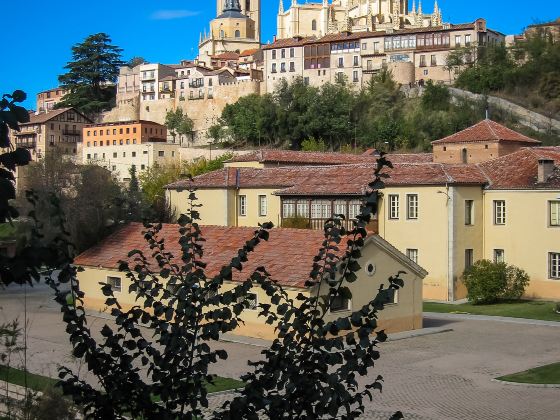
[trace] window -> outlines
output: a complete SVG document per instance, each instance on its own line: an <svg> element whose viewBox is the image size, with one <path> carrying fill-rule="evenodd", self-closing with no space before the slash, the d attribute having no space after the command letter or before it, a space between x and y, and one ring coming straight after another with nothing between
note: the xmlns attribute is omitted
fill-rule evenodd
<svg viewBox="0 0 560 420"><path fill-rule="evenodd" d="M312 20L312 30L315 31L317 30L317 22L316 20Z"/></svg>
<svg viewBox="0 0 560 420"><path fill-rule="evenodd" d="M493 254L493 259L495 263L501 263L505 262L505 253L503 249L494 249Z"/></svg>
<svg viewBox="0 0 560 420"><path fill-rule="evenodd" d="M471 42L471 35L469 34L467 35L465 35L465 44L466 46L470 46Z"/></svg>
<svg viewBox="0 0 560 420"><path fill-rule="evenodd" d="M117 152L113 153L113 158L117 158L117 153L115 153Z"/></svg>
<svg viewBox="0 0 560 420"><path fill-rule="evenodd" d="M159 157L163 157L165 156L165 152L163 151L158 151L158 155Z"/></svg>
<svg viewBox="0 0 560 420"><path fill-rule="evenodd" d="M315 200L317 201L312 201L311 206L311 218L316 219L326 219L331 217L332 209L330 201L322 200Z"/></svg>
<svg viewBox="0 0 560 420"><path fill-rule="evenodd" d="M366 50L367 48L367 43L362 43L362 50Z"/></svg>
<svg viewBox="0 0 560 420"><path fill-rule="evenodd" d="M241 31L237 30L235 32L235 38L240 38L240 32Z"/></svg>
<svg viewBox="0 0 560 420"><path fill-rule="evenodd" d="M249 310L257 310L258 306L258 298L257 294L253 293L249 293L244 297L242 296L238 298L237 302L240 303L244 301L246 301L248 305L247 308Z"/></svg>
<svg viewBox="0 0 560 420"><path fill-rule="evenodd" d="M426 67L426 57L425 55L421 55L420 58L420 67Z"/></svg>
<svg viewBox="0 0 560 420"><path fill-rule="evenodd" d="M247 197L244 195L240 195L239 198L239 215L242 216L246 216L247 214Z"/></svg>
<svg viewBox="0 0 560 420"><path fill-rule="evenodd" d="M338 67L340 68L344 67L344 59L343 57L339 57L338 60Z"/></svg>
<svg viewBox="0 0 560 420"><path fill-rule="evenodd" d="M560 226L560 201L550 201L549 204L549 220L550 226Z"/></svg>
<svg viewBox="0 0 560 420"><path fill-rule="evenodd" d="M274 50L271 52L272 58L272 59L276 59L277 57L276 50Z"/></svg>
<svg viewBox="0 0 560 420"><path fill-rule="evenodd" d="M87 159L90 160L91 160L91 154L87 154Z"/></svg>
<svg viewBox="0 0 560 420"><path fill-rule="evenodd" d="M132 152L132 157L136 157L136 152Z"/></svg>
<svg viewBox="0 0 560 420"><path fill-rule="evenodd" d="M433 66L437 66L437 59L436 55L431 55L431 64L432 68Z"/></svg>
<svg viewBox="0 0 560 420"><path fill-rule="evenodd" d="M130 128L127 127L126 130L126 134L130 134Z"/></svg>
<svg viewBox="0 0 560 420"><path fill-rule="evenodd" d="M466 249L465 252L465 270L470 268L473 266L474 260L474 250L472 249Z"/></svg>
<svg viewBox="0 0 560 420"><path fill-rule="evenodd" d="M126 157L126 152L123 152L123 158Z"/></svg>
<svg viewBox="0 0 560 420"><path fill-rule="evenodd" d="M374 42L374 53L379 53L379 42Z"/></svg>
<svg viewBox="0 0 560 420"><path fill-rule="evenodd" d="M330 311L333 312L337 312L346 311L350 310L350 300L342 297L343 296L337 296L332 299L332 301Z"/></svg>
<svg viewBox="0 0 560 420"><path fill-rule="evenodd" d="M418 249L407 249L406 252L407 257L411 260L416 263L418 263Z"/></svg>
<svg viewBox="0 0 560 420"><path fill-rule="evenodd" d="M385 289L386 295L387 293L388 300L386 304L397 304L398 302L398 291L394 289Z"/></svg>
<svg viewBox="0 0 560 420"><path fill-rule="evenodd" d="M271 71L272 73L276 73L277 71L277 67L276 63L272 63L272 67Z"/></svg>
<svg viewBox="0 0 560 420"><path fill-rule="evenodd" d="M417 194L407 194L407 219L414 220L418 219L418 202L419 202Z"/></svg>
<svg viewBox="0 0 560 420"><path fill-rule="evenodd" d="M356 83L359 81L359 72L357 71L353 71L353 82Z"/></svg>
<svg viewBox="0 0 560 420"><path fill-rule="evenodd" d="M265 195L259 195L259 216L263 217L266 216L267 216L267 196Z"/></svg>
<svg viewBox="0 0 560 420"><path fill-rule="evenodd" d="M462 36L460 35L456 35L455 38L455 45L456 47L460 47L461 46L461 42Z"/></svg>
<svg viewBox="0 0 560 420"><path fill-rule="evenodd" d="M282 217L285 218L290 218L295 216L296 206L296 202L291 200L287 200L282 203Z"/></svg>
<svg viewBox="0 0 560 420"><path fill-rule="evenodd" d="M497 225L505 225L506 221L506 205L504 200L494 200L494 224Z"/></svg>
<svg viewBox="0 0 560 420"><path fill-rule="evenodd" d="M290 48L290 58L294 58L295 56L295 50L294 48Z"/></svg>
<svg viewBox="0 0 560 420"><path fill-rule="evenodd" d="M285 63L281 63L280 71L283 73L284 72L286 72L286 65Z"/></svg>
<svg viewBox="0 0 560 420"><path fill-rule="evenodd" d="M285 58L286 54L285 53L285 49L282 49L281 52L281 58Z"/></svg>
<svg viewBox="0 0 560 420"><path fill-rule="evenodd" d="M359 56L353 56L353 66L359 66Z"/></svg>
<svg viewBox="0 0 560 420"><path fill-rule="evenodd" d="M389 195L389 218L392 219L399 219L399 196L397 195Z"/></svg>
<svg viewBox="0 0 560 420"><path fill-rule="evenodd" d="M473 225L474 217L474 201L472 200L465 200L465 225Z"/></svg>
<svg viewBox="0 0 560 420"><path fill-rule="evenodd" d="M108 277L107 279L107 283L110 285L113 292L121 292L122 287L121 284L121 278L117 277Z"/></svg>
<svg viewBox="0 0 560 420"><path fill-rule="evenodd" d="M549 253L549 278L552 279L560 279L560 253Z"/></svg>
<svg viewBox="0 0 560 420"><path fill-rule="evenodd" d="M291 72L295 72L295 64L294 62L290 62L289 71Z"/></svg>

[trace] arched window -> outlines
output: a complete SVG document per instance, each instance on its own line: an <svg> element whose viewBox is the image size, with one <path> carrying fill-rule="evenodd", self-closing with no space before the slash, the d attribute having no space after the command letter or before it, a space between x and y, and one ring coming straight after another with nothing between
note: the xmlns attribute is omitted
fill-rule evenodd
<svg viewBox="0 0 560 420"><path fill-rule="evenodd" d="M462 149L462 163L466 164L467 162L468 164L468 153L466 148Z"/></svg>
<svg viewBox="0 0 560 420"><path fill-rule="evenodd" d="M220 30L220 38L224 38L225 36L224 30Z"/></svg>
<svg viewBox="0 0 560 420"><path fill-rule="evenodd" d="M235 32L235 38L240 38L240 32L241 31L237 30Z"/></svg>
<svg viewBox="0 0 560 420"><path fill-rule="evenodd" d="M312 30L315 31L317 30L317 24L316 20L312 20Z"/></svg>

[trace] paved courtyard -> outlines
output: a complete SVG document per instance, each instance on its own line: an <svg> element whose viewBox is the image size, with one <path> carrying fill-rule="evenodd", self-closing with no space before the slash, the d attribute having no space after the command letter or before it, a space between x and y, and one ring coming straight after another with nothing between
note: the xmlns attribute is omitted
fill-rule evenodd
<svg viewBox="0 0 560 420"><path fill-rule="evenodd" d="M560 361L560 326L532 325L489 320L450 319L444 316L430 314L426 317L425 326L449 328L453 331L389 342L381 346L382 357L372 375L382 374L385 378L384 393L376 395L373 402L369 403L365 419L387 419L395 410L401 410L407 419L508 419L560 419L560 389L533 388L505 385L491 380L496 377L541 365ZM47 289L40 287L28 290L28 365L31 372L55 376L58 364L79 368L77 361L72 358L60 314ZM257 346L235 343L222 343L230 358L215 368L215 372L223 376L238 377L246 370L246 361L258 359L261 349ZM0 323L17 318L23 321L24 298L21 289L12 287L0 293ZM100 329L107 320L92 317L90 325L94 330ZM214 405L228 396L220 395L213 398Z"/></svg>

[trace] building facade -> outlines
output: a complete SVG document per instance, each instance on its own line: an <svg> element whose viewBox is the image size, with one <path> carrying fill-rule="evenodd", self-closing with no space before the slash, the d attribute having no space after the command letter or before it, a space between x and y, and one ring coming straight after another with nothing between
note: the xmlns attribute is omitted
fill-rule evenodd
<svg viewBox="0 0 560 420"><path fill-rule="evenodd" d="M388 155L395 168L387 170L384 189L380 191L378 218L368 227L429 271L424 281L424 298L442 301L452 301L464 298L467 294L462 281L463 271L479 259L503 261L520 267L529 273L531 280L526 297L560 300L560 284L558 228L560 224L560 147L539 147L537 143L517 133L522 142L510 148L501 149L497 140L484 134L489 126L506 144L512 133L500 125L484 121L466 134L479 133L481 137L462 142L460 147L479 153L465 164L457 163L446 154ZM347 218L355 217L365 190L373 178L375 155L368 155L362 163L341 158L336 166L336 155L324 154L322 166L318 156L306 158L296 151L290 163L286 151L267 155L246 155L227 164L228 168L195 178L196 193L203 205L201 212L203 223L230 226L252 226L271 221L277 226L294 226L294 218L300 228L320 229L326 220L336 214L343 214ZM167 200L178 213L185 211L186 186L179 182L167 187Z"/></svg>
<svg viewBox="0 0 560 420"><path fill-rule="evenodd" d="M15 140L16 147L22 147L30 150L33 160L41 160L48 154L56 150L66 156L79 159L81 151L82 139L82 130L85 125L93 123L90 119L73 108L62 108L39 114L32 114L28 123L20 124L20 132L13 131L12 136Z"/></svg>
<svg viewBox="0 0 560 420"><path fill-rule="evenodd" d="M357 89L366 85L373 77L384 69L390 70L395 80L399 83L406 85L428 80L448 83L455 79L455 73L446 66L449 53L459 48L473 47L464 49L465 58L467 62L475 59L476 51L474 47L505 42L505 36L487 28L485 19L479 19L473 23L366 32L347 32L330 34L320 37L297 37L279 40L263 47L264 57L264 78L267 92L272 92L282 78L289 82L299 77L313 86L320 86L328 82L334 82L342 78L350 85Z"/></svg>
<svg viewBox="0 0 560 420"><path fill-rule="evenodd" d="M393 294L392 300L379 315L379 327L389 332L407 331L422 328L422 279L426 274L425 270L413 262L380 237L374 235L367 238L359 262L362 268L357 274L356 281L348 285L353 297L349 299L340 299L325 316L326 322L345 316L369 303L376 296L381 285L388 286L388 278L401 271L406 272L403 276L404 287ZM242 272L234 271L233 278L222 285L220 291L227 292L246 280L257 267L265 267L273 279L283 286L289 298L295 300L298 294L310 295L316 293L316 289L306 287L313 261L324 239L323 233L319 231L310 232L302 230L277 228L270 231L269 240L261 242L249 256ZM106 310L105 301L99 282L111 284L116 298L125 309L138 304L135 294L128 291L132 281L118 270L118 260L126 260L128 252L133 249L145 250L147 255L151 253L147 248L143 235L144 227L139 224L131 224L121 229L104 241L77 257L75 263L85 268L79 275L81 289L85 294L85 306L90 309ZM237 255L236 250L254 235L254 228L228 228L216 226L201 226L205 256L211 256L206 263L205 271L208 277L218 274L221 268ZM242 315L244 322L235 330L236 334L272 340L276 335L274 327L265 323L265 318L258 316L258 304L271 304L271 298L258 285L254 285L248 297L252 304ZM164 225L161 232L167 250L177 256L181 254L177 225ZM286 260L291 262L289 271L285 269ZM321 290L329 290L324 284Z"/></svg>
<svg viewBox="0 0 560 420"><path fill-rule="evenodd" d="M421 0L420 0L418 10L414 1L410 11L408 0L340 0L313 2L306 2L300 5L297 0L293 0L288 9L284 9L284 1L280 0L277 22L277 38L303 37L310 36L322 37L330 33L380 31L405 28L420 28L430 26L439 26L443 25L442 12L436 0L431 14L423 13Z"/></svg>
<svg viewBox="0 0 560 420"><path fill-rule="evenodd" d="M96 124L87 125L83 129L83 143L81 159L81 163L94 163L112 171L120 182L126 182L130 180L130 170L133 165L138 173L151 167L156 163L161 164L166 162L180 159L179 145L167 143L167 131L166 127L156 123L147 121L127 121L129 122Z"/></svg>
<svg viewBox="0 0 560 420"><path fill-rule="evenodd" d="M44 113L49 112L53 110L56 104L58 104L67 93L64 89L59 87L52 89L37 93L36 104L36 113Z"/></svg>

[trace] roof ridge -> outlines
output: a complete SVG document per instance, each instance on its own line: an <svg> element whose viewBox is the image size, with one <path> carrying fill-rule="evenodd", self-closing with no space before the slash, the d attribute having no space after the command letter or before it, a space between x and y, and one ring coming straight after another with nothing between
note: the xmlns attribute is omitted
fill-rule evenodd
<svg viewBox="0 0 560 420"><path fill-rule="evenodd" d="M491 123L491 122L493 123L495 122L487 118L484 121L488 127L492 134L495 139L499 141L501 139L495 131Z"/></svg>

